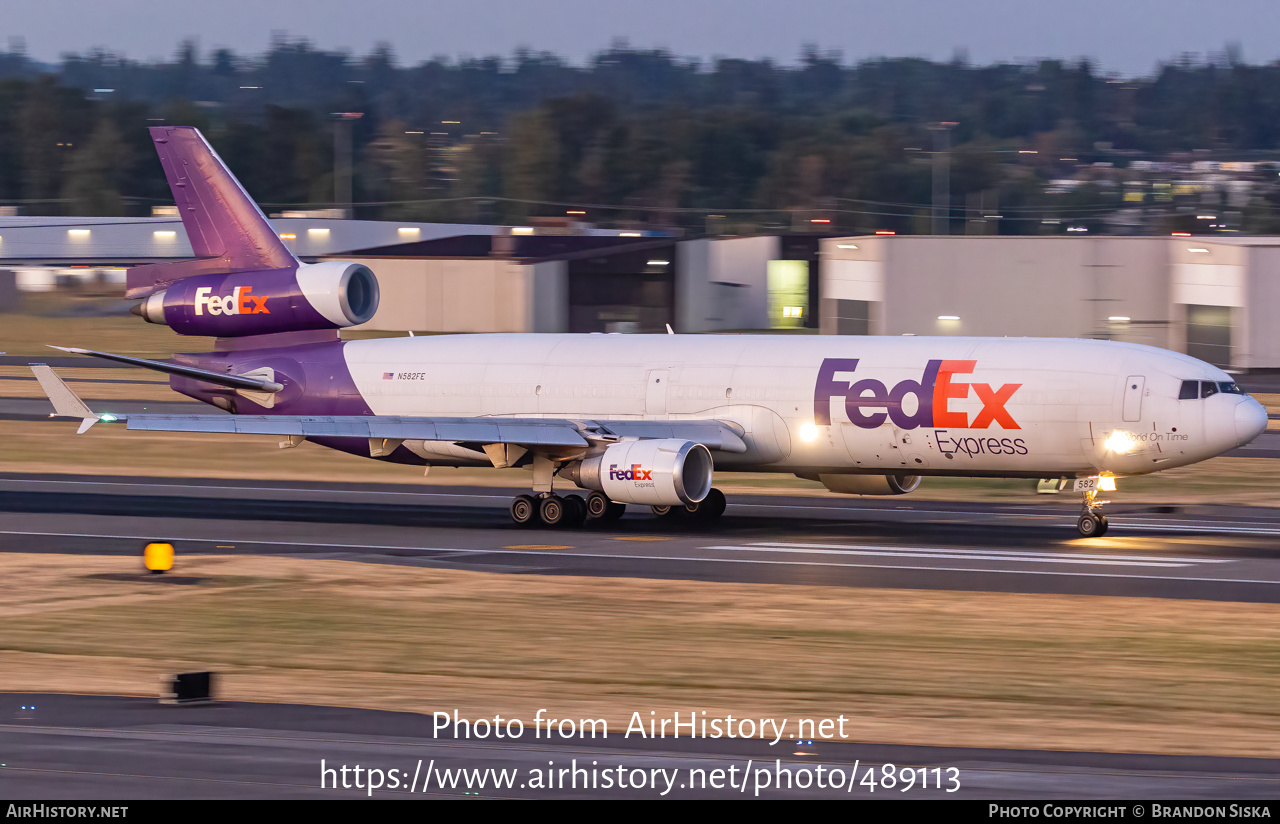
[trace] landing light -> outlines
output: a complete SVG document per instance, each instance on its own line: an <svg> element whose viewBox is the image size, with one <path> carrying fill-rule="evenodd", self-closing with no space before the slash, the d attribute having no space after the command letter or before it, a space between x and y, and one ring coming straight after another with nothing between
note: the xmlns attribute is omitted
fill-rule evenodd
<svg viewBox="0 0 1280 824"><path fill-rule="evenodd" d="M942 315L937 318L940 321L959 321L961 317L952 315Z"/></svg>
<svg viewBox="0 0 1280 824"><path fill-rule="evenodd" d="M803 424L800 428L799 435L802 441L811 442L817 439L819 434L818 427L812 422Z"/></svg>
<svg viewBox="0 0 1280 824"><path fill-rule="evenodd" d="M1102 491L1116 491L1116 480L1114 476L1102 476L1099 480L1099 489Z"/></svg>
<svg viewBox="0 0 1280 824"><path fill-rule="evenodd" d="M1126 454L1132 451L1136 445L1136 441L1130 433L1122 431L1116 431L1109 436L1104 443L1104 447L1109 451L1116 454Z"/></svg>

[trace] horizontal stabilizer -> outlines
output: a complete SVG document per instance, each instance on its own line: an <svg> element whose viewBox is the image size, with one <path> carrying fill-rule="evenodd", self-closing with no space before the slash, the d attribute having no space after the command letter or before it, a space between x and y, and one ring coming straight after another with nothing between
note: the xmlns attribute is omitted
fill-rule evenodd
<svg viewBox="0 0 1280 824"><path fill-rule="evenodd" d="M51 346L49 347L70 353L91 356L165 373L178 375L236 389L273 393L283 390L283 385L268 379L246 375L232 375L169 362L152 360L77 348Z"/></svg>

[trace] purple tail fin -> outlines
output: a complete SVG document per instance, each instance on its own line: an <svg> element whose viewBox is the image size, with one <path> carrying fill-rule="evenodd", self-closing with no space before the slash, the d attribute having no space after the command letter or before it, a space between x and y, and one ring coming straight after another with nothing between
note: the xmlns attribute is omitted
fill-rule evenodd
<svg viewBox="0 0 1280 824"><path fill-rule="evenodd" d="M186 127L151 127L150 132L197 260L132 268L127 277L127 297L143 297L180 279L196 274L292 268L298 265L297 259L281 241L260 210L197 129Z"/></svg>

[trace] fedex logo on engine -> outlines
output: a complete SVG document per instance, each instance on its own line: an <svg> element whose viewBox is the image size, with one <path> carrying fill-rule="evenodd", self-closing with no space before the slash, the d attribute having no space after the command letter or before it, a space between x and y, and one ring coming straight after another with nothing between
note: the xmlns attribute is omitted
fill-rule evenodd
<svg viewBox="0 0 1280 824"><path fill-rule="evenodd" d="M1022 384L1005 384L994 390L989 384L968 383L955 380L955 376L974 372L977 360L931 360L927 362L921 381L905 380L888 389L882 381L868 378L851 383L836 378L837 373L854 373L859 359L826 358L822 363L816 380L814 398L814 424L831 425L830 400L842 396L849 421L862 428L877 428L889 419L901 429L927 428L986 429L995 424L1006 430L1022 428L1004 407ZM970 421L966 412L949 410L950 401L969 398L971 389L983 407ZM915 411L908 413L904 401L909 396L915 396Z"/></svg>
<svg viewBox="0 0 1280 824"><path fill-rule="evenodd" d="M209 315L228 315L271 314L266 305L269 296L251 296L252 286L242 287L236 286L230 296L212 296L213 287L197 287L194 304L196 316L202 316L206 308Z"/></svg>
<svg viewBox="0 0 1280 824"><path fill-rule="evenodd" d="M641 464L634 464L629 467L624 469L619 469L617 465L611 465L609 473L610 480L652 481L652 469L643 469Z"/></svg>

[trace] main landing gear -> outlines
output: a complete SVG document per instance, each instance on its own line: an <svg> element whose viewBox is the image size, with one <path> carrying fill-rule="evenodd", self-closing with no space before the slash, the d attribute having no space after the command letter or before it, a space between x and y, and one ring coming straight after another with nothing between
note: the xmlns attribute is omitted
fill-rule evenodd
<svg viewBox="0 0 1280 824"><path fill-rule="evenodd" d="M1104 536L1108 528L1108 521L1105 515L1099 511L1102 505L1110 502L1096 499L1096 490L1085 490L1082 511L1077 523L1078 532L1084 537L1099 537Z"/></svg>
<svg viewBox="0 0 1280 824"><path fill-rule="evenodd" d="M525 494L516 497L510 507L510 514L515 523L521 525L543 524L547 526L579 526L586 520L588 513L587 504L582 497L575 495L561 497L553 494L546 494L536 497Z"/></svg>
<svg viewBox="0 0 1280 824"><path fill-rule="evenodd" d="M517 525L530 525L579 527L587 520L600 521L615 521L623 516L627 505L611 500L601 492L593 491L586 499L574 494L562 496L547 492L537 496L525 494L517 496L510 505L510 516ZM726 507L725 497L721 491L713 488L702 502L678 507L666 506L651 506L653 514L660 517L686 517L703 522L714 521L722 515Z"/></svg>

